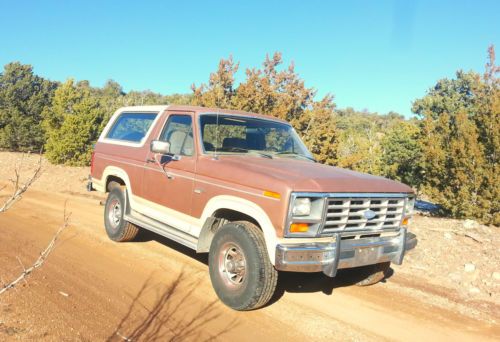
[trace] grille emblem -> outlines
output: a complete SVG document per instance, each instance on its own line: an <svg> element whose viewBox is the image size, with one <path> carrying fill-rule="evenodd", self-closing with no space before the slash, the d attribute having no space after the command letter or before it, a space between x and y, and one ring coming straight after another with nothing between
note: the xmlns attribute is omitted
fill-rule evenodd
<svg viewBox="0 0 500 342"><path fill-rule="evenodd" d="M363 216L368 220L370 220L374 218L377 214L377 213L369 209L364 211Z"/></svg>

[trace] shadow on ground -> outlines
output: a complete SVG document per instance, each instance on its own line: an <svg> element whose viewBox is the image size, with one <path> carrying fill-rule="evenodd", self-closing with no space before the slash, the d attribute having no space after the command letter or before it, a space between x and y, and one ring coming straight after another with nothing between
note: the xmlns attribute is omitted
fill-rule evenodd
<svg viewBox="0 0 500 342"><path fill-rule="evenodd" d="M140 229L138 236L134 239L133 243L142 242L155 241L167 247L183 254L208 266L208 253L197 253L192 249L176 242L153 232L149 231L145 229Z"/></svg>
<svg viewBox="0 0 500 342"><path fill-rule="evenodd" d="M228 321L221 329L206 326L212 322L221 319L222 312L217 307L217 300L202 305L191 298L199 284L190 280L182 271L173 282L167 285L153 281L152 276L147 279L137 293L130 297L131 303L128 310L106 341L182 341L186 340L207 341L217 340L237 325L237 321Z"/></svg>
<svg viewBox="0 0 500 342"><path fill-rule="evenodd" d="M268 305L275 303L286 293L304 293L321 292L327 295L332 295L334 289L343 287L354 286L363 279L364 275L356 269L348 269L344 270L339 270L335 278L331 278L320 272L314 273L279 272L278 284L274 295ZM143 230L134 242L156 241L167 247L177 251L198 261L208 266L208 253L197 253L193 250L169 239L149 231ZM394 271L391 268L382 282L384 282L393 275Z"/></svg>
<svg viewBox="0 0 500 342"><path fill-rule="evenodd" d="M269 305L280 299L286 292L293 293L306 293L321 292L327 295L332 295L336 288L355 286L359 281L363 280L363 274L355 269L350 269L348 270L339 270L335 278L331 278L321 273L307 273L285 272L280 272L276 292ZM382 282L384 282L393 275L394 271L391 268Z"/></svg>

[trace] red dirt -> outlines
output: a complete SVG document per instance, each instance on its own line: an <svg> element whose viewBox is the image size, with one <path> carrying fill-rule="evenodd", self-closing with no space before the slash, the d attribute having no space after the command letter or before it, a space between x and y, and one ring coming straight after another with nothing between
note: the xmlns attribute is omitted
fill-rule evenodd
<svg viewBox="0 0 500 342"><path fill-rule="evenodd" d="M86 169L46 166L46 173L9 212L0 215L0 277L6 283L23 271L17 258L26 266L32 263L62 223L64 203L71 214L70 225L45 264L28 277L26 282L0 297L0 340L87 341L124 341L202 340L206 339L250 341L261 340L403 340L407 341L436 340L471 341L500 339L500 328L497 322L499 312L495 292L491 300L483 298L468 300L456 289L450 288L446 282L434 283L419 274L415 255L404 266L395 268L394 274L384 282L370 287L355 287L347 274L331 280L320 274L280 273L280 288L274 301L265 308L250 312L234 312L219 302L210 284L205 255L200 255L154 234L144 234L138 242L116 243L108 240L103 228L103 207L99 205L100 196L83 190ZM8 160L14 154L0 154L5 164L0 166L0 177L6 180Z"/></svg>

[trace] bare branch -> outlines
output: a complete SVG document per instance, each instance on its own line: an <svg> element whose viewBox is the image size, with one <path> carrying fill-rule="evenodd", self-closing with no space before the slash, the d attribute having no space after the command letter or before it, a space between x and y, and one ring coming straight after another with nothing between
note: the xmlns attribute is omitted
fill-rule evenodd
<svg viewBox="0 0 500 342"><path fill-rule="evenodd" d="M68 227L69 223L69 218L71 214L66 214L66 205L65 203L64 215L64 219L63 223L56 232L47 246L41 253L35 262L28 268L26 269L18 257L18 260L21 265L23 272L14 280L9 283L0 285L0 296L8 290L14 288L18 283L22 281L36 269L41 267L55 247L56 242L63 231Z"/></svg>
<svg viewBox="0 0 500 342"><path fill-rule="evenodd" d="M20 179L21 175L22 163L14 169L15 178L11 180L14 188L12 193L3 204L0 208L0 214L6 211L13 205L22 197L23 193L27 191L30 186L40 177L42 169L42 155L41 153L35 169L35 170L30 178L22 185ZM5 187L5 186L0 189L1 192Z"/></svg>

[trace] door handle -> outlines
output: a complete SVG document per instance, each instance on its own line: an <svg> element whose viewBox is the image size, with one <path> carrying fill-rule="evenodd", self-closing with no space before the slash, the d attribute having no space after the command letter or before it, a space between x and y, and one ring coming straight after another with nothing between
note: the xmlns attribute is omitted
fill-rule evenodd
<svg viewBox="0 0 500 342"><path fill-rule="evenodd" d="M149 163L156 163L156 160L154 159L147 159L146 162Z"/></svg>

